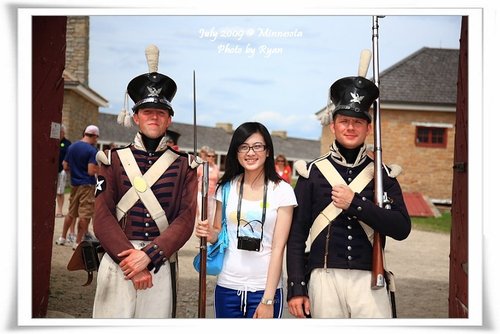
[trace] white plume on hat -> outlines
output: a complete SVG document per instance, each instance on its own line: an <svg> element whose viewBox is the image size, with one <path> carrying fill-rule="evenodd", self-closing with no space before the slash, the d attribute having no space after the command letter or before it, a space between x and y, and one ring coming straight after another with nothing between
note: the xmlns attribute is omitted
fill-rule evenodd
<svg viewBox="0 0 500 334"><path fill-rule="evenodd" d="M148 69L150 73L157 72L158 70L159 54L159 50L157 46L153 44L150 45L145 48L145 53L148 66Z"/></svg>
<svg viewBox="0 0 500 334"><path fill-rule="evenodd" d="M145 53L146 59L148 66L149 73L153 73L158 71L159 50L157 46L153 44L146 46ZM129 110L128 101L128 94L129 93L125 92L124 105L117 117L117 123L126 127L129 128L132 126L131 113Z"/></svg>

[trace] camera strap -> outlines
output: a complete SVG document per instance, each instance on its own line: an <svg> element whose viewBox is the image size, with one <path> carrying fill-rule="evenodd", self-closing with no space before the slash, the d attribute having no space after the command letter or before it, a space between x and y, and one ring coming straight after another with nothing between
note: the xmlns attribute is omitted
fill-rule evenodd
<svg viewBox="0 0 500 334"><path fill-rule="evenodd" d="M268 182L266 177L264 184L263 191L263 205L261 221L260 221L262 225L261 231L261 235L260 239L262 240L263 236L263 226L265 221L266 215L267 200L267 196ZM242 175L238 200L237 215L237 220L238 224L237 229L237 237L239 237L239 231L241 215L241 210L243 194L244 176L245 175Z"/></svg>

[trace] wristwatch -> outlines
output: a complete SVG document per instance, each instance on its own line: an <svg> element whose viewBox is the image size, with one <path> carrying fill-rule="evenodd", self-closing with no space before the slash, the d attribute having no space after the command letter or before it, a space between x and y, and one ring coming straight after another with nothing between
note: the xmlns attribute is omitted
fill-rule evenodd
<svg viewBox="0 0 500 334"><path fill-rule="evenodd" d="M265 305L272 305L276 302L275 301L274 299L267 299L263 297L261 300L261 303Z"/></svg>

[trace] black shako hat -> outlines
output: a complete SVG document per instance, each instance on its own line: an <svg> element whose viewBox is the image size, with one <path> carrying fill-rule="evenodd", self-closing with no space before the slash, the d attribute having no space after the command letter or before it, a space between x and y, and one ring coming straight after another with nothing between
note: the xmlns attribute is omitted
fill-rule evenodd
<svg viewBox="0 0 500 334"><path fill-rule="evenodd" d="M132 108L135 114L139 109L150 108L154 108L168 110L172 117L174 113L171 102L177 90L177 86L173 79L160 73L153 72L140 75L131 80L127 87L127 91L130 97L134 102L135 104Z"/></svg>
<svg viewBox="0 0 500 334"><path fill-rule="evenodd" d="M153 44L146 47L145 54L149 72L136 77L130 81L127 87L127 93L134 102L135 104L132 108L134 113L143 108L156 108L166 110L168 110L172 117L174 113L171 102L177 90L177 86L173 79L163 74L158 73L159 51L158 47Z"/></svg>
<svg viewBox="0 0 500 334"><path fill-rule="evenodd" d="M337 113L346 116L366 119L370 123L372 119L369 110L374 101L379 97L379 89L373 82L363 77L345 77L334 82L330 88L330 98L335 107L333 111L332 120Z"/></svg>

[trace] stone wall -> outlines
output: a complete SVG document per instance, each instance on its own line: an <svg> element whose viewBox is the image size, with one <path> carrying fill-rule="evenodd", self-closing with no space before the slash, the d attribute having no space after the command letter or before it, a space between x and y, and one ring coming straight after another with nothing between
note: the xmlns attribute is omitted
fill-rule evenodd
<svg viewBox="0 0 500 334"><path fill-rule="evenodd" d="M65 69L70 73L72 77L76 77L83 88L88 89L89 65L89 16L68 16L67 21L66 46L66 56ZM66 127L66 136L71 142L81 139L83 131L87 125L92 124L99 126L98 121L98 117L99 107L88 99L82 95L77 94L75 90L65 89L64 96L62 118L62 122Z"/></svg>
<svg viewBox="0 0 500 334"><path fill-rule="evenodd" d="M66 70L70 72L73 75L77 77L80 82L88 86L88 81L89 73L88 69L89 53L89 16L68 16L67 23L67 34L66 39L67 43L66 48Z"/></svg>
<svg viewBox="0 0 500 334"><path fill-rule="evenodd" d="M87 100L84 99L79 95L72 91L66 90L64 95L63 108L63 123L66 127L66 137L72 142L82 138L83 132L87 125L92 124L99 126L98 121L98 110L95 104L91 103Z"/></svg>

